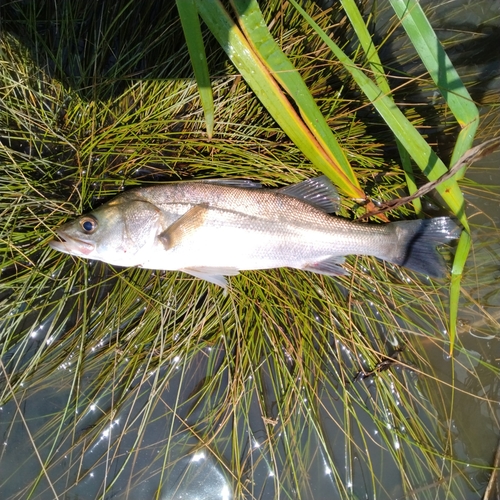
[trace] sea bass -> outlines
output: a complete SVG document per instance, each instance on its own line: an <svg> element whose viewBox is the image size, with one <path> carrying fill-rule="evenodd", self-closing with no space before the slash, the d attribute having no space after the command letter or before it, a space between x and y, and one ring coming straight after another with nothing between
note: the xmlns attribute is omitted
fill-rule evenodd
<svg viewBox="0 0 500 500"><path fill-rule="evenodd" d="M224 287L228 285L225 276L237 275L241 270L256 270L284 267L300 269L326 275L342 275L347 273L342 266L346 256L351 254L372 256L433 277L443 276L446 271L445 263L435 247L458 237L460 229L449 217L376 224L354 222L330 214L337 210L338 194L328 178L323 176L279 189L265 189L251 182L229 181L186 181L135 189L125 192L93 211L56 229L57 238L49 242L52 248L68 254L126 267L135 266L158 270L181 271Z"/></svg>

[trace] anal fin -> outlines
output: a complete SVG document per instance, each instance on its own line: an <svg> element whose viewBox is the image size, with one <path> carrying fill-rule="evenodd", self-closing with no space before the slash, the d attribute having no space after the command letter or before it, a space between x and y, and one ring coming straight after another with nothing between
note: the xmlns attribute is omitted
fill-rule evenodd
<svg viewBox="0 0 500 500"><path fill-rule="evenodd" d="M207 267L195 267L191 268L184 268L179 270L203 280L204 280L222 287L227 289L227 281L225 276L233 276L239 274L239 270L235 268Z"/></svg>
<svg viewBox="0 0 500 500"><path fill-rule="evenodd" d="M323 260L316 262L308 264L302 267L302 269L318 274L333 276L340 276L349 274L342 266L345 261L345 256L335 256L333 257L329 257Z"/></svg>

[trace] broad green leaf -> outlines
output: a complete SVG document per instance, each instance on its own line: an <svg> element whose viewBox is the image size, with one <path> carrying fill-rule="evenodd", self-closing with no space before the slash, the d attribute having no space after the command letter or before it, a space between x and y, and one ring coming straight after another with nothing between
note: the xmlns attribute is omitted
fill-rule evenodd
<svg viewBox="0 0 500 500"><path fill-rule="evenodd" d="M447 172L447 168L425 140L413 126L390 98L361 70L354 63L330 38L301 7L295 0L289 0L308 22L332 51L339 60L350 73L361 89L372 103L416 163L429 180L436 180ZM451 179L440 184L436 188L450 209L458 218L464 227L468 229L467 220L465 216L465 202L461 191L456 182Z"/></svg>
<svg viewBox="0 0 500 500"><path fill-rule="evenodd" d="M479 122L479 112L471 97L442 46L419 3L414 0L391 0L391 4L424 64L461 128L460 132L457 138L451 160L451 167L471 147ZM465 167L457 174L456 179L462 178L465 172Z"/></svg>
<svg viewBox="0 0 500 500"><path fill-rule="evenodd" d="M196 0L200 15L247 83L282 129L316 167L332 179L347 196L356 199L364 199L365 195L351 172L346 172L323 146L324 140L319 141L296 111L283 92L278 82L252 46L218 0Z"/></svg>
<svg viewBox="0 0 500 500"><path fill-rule="evenodd" d="M385 95L392 98L391 90L385 74L376 48L371 35L368 30L360 11L354 0L341 0L342 5L355 31L366 58L374 75L376 82ZM401 160L401 164L404 170L409 194L414 194L417 190L417 185L414 178L410 155L408 153L396 136L395 140ZM420 199L416 198L412 203L417 214L422 214L422 204Z"/></svg>
<svg viewBox="0 0 500 500"><path fill-rule="evenodd" d="M271 74L293 99L299 110L301 116L309 129L325 151L330 157L332 162L339 166L354 185L359 186L358 181L343 150L340 146L301 76L271 35L265 23L262 13L256 0L233 0L233 4L238 15L238 22L248 41L257 55L265 65Z"/></svg>
<svg viewBox="0 0 500 500"><path fill-rule="evenodd" d="M461 129L456 141L451 160L452 167L464 153L472 147L472 143L479 123L479 114L477 108L442 46L417 0L391 0L391 4L429 73L459 124ZM461 276L471 244L470 236L465 233L461 237L455 258L450 289L450 351L453 351L454 341L456 333L456 322L460 289ZM455 179L463 178L465 171L465 166L456 174Z"/></svg>
<svg viewBox="0 0 500 500"><path fill-rule="evenodd" d="M400 19L403 26L430 75L458 121L461 128L472 127L471 132L476 130L478 123L478 111L469 94L431 26L420 5L416 0L390 0L393 8ZM472 144L473 133L468 138ZM465 149L460 155L465 153ZM470 144L466 149L470 148Z"/></svg>
<svg viewBox="0 0 500 500"><path fill-rule="evenodd" d="M196 7L195 0L176 0L177 7L179 14L195 76L197 83L201 101L204 111L208 138L212 138L214 123L214 107L213 98L207 61L198 14Z"/></svg>
<svg viewBox="0 0 500 500"><path fill-rule="evenodd" d="M450 310L449 327L450 349L450 353L452 355L456 336L457 326L458 308L461 289L461 280L466 261L471 247L471 237L469 231L462 231L456 251L451 274L450 293Z"/></svg>

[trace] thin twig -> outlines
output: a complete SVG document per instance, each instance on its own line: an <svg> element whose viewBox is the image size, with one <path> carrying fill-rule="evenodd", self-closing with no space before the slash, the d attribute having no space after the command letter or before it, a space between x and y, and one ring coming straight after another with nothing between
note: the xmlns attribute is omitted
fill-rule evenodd
<svg viewBox="0 0 500 500"><path fill-rule="evenodd" d="M500 441L499 441L496 452L494 460L493 469L492 473L483 497L483 500L493 500L498 499L500 492L499 476L500 464Z"/></svg>
<svg viewBox="0 0 500 500"><path fill-rule="evenodd" d="M500 136L486 141L466 151L450 170L435 180L427 183L422 186L412 195L391 200L380 205L377 210L371 211L356 220L362 220L388 211L409 203L433 190L436 186L451 178L460 170L464 167L468 166L495 151L500 145Z"/></svg>

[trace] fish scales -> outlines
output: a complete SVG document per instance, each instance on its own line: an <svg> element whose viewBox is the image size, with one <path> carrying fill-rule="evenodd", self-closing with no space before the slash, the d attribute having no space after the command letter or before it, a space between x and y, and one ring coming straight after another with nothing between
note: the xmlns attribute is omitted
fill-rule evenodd
<svg viewBox="0 0 500 500"><path fill-rule="evenodd" d="M56 230L60 240L51 241L52 247L63 252L124 266L139 266L152 269L180 270L215 283L225 286L224 275L234 275L243 270L289 267L330 275L345 274L342 264L346 255L370 255L433 276L442 276L445 271L444 262L435 247L457 237L460 230L450 218L442 217L432 219L379 224L356 223L330 214L336 192L328 179L323 176L296 185L278 189L264 189L206 182L182 182L136 189L123 193L99 208Z"/></svg>
<svg viewBox="0 0 500 500"><path fill-rule="evenodd" d="M210 184L195 183L172 186L172 190L147 188L139 192L144 199L150 200L164 212L182 215L194 206L206 203L211 208L217 208L205 222L204 231L199 231L188 243L194 247L204 244L204 252L198 259L205 259L206 266L225 265L237 267L241 270L248 269L280 267L299 267L318 259L322 260L331 256L341 256L359 252L368 255L373 253L374 239L378 237L375 254L379 252L382 245L389 247L391 242L387 237L387 228L383 226L366 226L328 215L300 200L269 190L246 190ZM184 253L187 245L181 245L172 253ZM216 250L216 255L208 251L207 247ZM174 210L169 200L176 200ZM217 230L216 235L211 230Z"/></svg>

